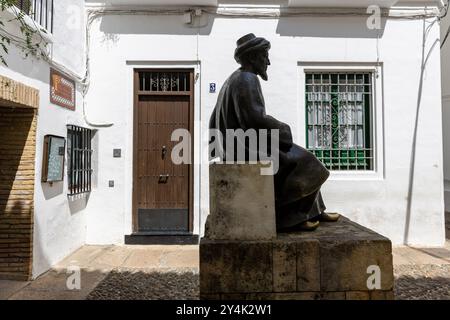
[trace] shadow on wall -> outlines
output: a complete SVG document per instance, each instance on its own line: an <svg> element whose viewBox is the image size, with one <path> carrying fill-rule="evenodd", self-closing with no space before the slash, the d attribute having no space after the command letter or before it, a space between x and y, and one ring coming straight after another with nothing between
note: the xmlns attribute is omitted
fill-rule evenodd
<svg viewBox="0 0 450 320"><path fill-rule="evenodd" d="M100 16L100 29L104 34L104 40L110 40L114 41L118 39L116 35L125 34L137 34L152 35L150 34L163 35L209 35L211 32L215 17L209 14L204 14L197 23L201 27L192 26L185 24L182 15L177 15L166 17L168 16L144 15L145 14L132 16L132 19L124 19L123 16L113 14Z"/></svg>
<svg viewBox="0 0 450 320"><path fill-rule="evenodd" d="M82 194L73 196L68 196L68 201L70 212L72 215L77 213L85 209L89 200L90 194L91 193L86 193Z"/></svg>
<svg viewBox="0 0 450 320"><path fill-rule="evenodd" d="M41 182L42 189L44 196L45 200L48 200L53 198L63 193L63 187L64 183L62 181L60 182L53 182L52 184L45 182Z"/></svg>
<svg viewBox="0 0 450 320"><path fill-rule="evenodd" d="M89 199L90 193L85 193L87 194L83 194L72 196L67 196L69 208L72 215L86 208ZM53 198L64 194L64 184L61 180L60 182L53 182L52 186L50 183L43 182L41 183L42 189L44 196L45 200L49 200Z"/></svg>
<svg viewBox="0 0 450 320"><path fill-rule="evenodd" d="M72 215L86 208L89 198L89 194L84 194L82 195L72 196L68 196L68 203L70 211ZM64 182L54 182L52 186L48 183L42 182L42 188L45 200L49 200L55 197L62 195L64 192Z"/></svg>
<svg viewBox="0 0 450 320"><path fill-rule="evenodd" d="M8 64L8 68L13 71L19 73L24 76L37 80L49 85L50 81L49 69L49 65L43 60L30 55L26 58L23 52L15 46L13 45L9 47L9 52L6 58Z"/></svg>
<svg viewBox="0 0 450 320"><path fill-rule="evenodd" d="M274 4L274 0L217 0L218 5L225 5L223 4L230 5L240 5L247 4L256 5L254 4L263 5L272 5ZM282 6L286 6L289 4L289 0L277 0L275 4Z"/></svg>
<svg viewBox="0 0 450 320"><path fill-rule="evenodd" d="M406 246L409 242L409 236L411 220L414 185L414 181L416 173L415 171L417 140L419 121L420 112L422 104L423 87L426 68L428 60L435 49L439 50L440 39L430 39L429 34L437 20L430 22L423 18L422 31L422 43L421 62L420 69L421 71L419 76L416 108L415 113L415 119L412 143L411 147L410 168L408 186L407 204L404 234L404 243ZM427 50L427 45L429 46Z"/></svg>
<svg viewBox="0 0 450 320"><path fill-rule="evenodd" d="M445 218L446 234L446 239L450 240L450 212L446 212L445 214Z"/></svg>
<svg viewBox="0 0 450 320"><path fill-rule="evenodd" d="M184 24L183 16L177 15L170 19L165 16L151 16L139 15L135 16L131 19L124 19L119 15L105 15L100 17L100 29L104 34L103 40L115 42L119 39L118 35L134 34L179 35L210 35L215 19L220 19L222 16L211 13L202 14L202 18L193 25ZM364 16L356 16L352 17L344 16L331 17L298 16L296 17L284 17L280 18L275 32L281 36L294 37L313 37L336 38L374 38L381 37L384 32L387 19L383 17L379 30L370 30L367 26L367 22L368 18ZM258 30L242 29L242 35L251 32L264 37L263 33L258 34ZM337 21L345 19L345 23L336 24ZM233 19L232 17L223 17L224 18ZM237 18L244 19L244 17L234 17Z"/></svg>
<svg viewBox="0 0 450 320"><path fill-rule="evenodd" d="M280 36L297 37L312 37L335 38L360 38L362 39L382 37L384 32L387 19L383 18L380 22L381 24L379 29L370 30L367 26L367 17L347 17L343 16L337 17L321 17L304 16L300 17L284 17L280 18L276 31ZM345 23L336 23L339 21L343 21L345 18Z"/></svg>

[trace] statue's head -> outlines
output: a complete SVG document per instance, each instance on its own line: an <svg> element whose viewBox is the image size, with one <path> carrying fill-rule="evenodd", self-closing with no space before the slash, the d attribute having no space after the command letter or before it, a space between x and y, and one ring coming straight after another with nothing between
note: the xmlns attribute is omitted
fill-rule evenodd
<svg viewBox="0 0 450 320"><path fill-rule="evenodd" d="M269 41L261 37L256 37L252 32L240 38L237 42L237 47L235 50L234 59L245 69L249 69L258 75L260 75L263 80L268 80L267 72L267 68L270 63L268 52L271 46Z"/></svg>

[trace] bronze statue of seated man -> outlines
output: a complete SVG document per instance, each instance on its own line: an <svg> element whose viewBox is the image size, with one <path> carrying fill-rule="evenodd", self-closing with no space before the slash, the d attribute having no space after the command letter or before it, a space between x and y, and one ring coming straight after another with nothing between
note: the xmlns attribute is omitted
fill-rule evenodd
<svg viewBox="0 0 450 320"><path fill-rule="evenodd" d="M277 231L315 230L319 225L319 221L337 221L340 214L324 212L326 208L319 189L329 176L329 172L321 162L309 151L293 143L290 126L266 114L264 100L258 76L267 81L267 69L270 64L269 56L270 42L253 34L247 34L237 41L234 57L241 67L230 75L221 88L216 105L210 119L209 128L218 130L225 136L227 130L232 129L278 130L278 149L270 152L276 151L279 156L279 166L274 178ZM220 154L224 161L227 154L237 154L227 152L224 142Z"/></svg>

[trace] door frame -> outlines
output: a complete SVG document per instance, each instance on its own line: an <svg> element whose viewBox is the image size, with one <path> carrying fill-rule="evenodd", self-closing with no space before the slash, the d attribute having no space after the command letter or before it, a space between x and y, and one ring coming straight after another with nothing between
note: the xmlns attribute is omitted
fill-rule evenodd
<svg viewBox="0 0 450 320"><path fill-rule="evenodd" d="M138 151L138 129L137 122L138 114L137 110L139 99L138 101L139 95L162 96L175 96L180 95L180 93L174 92L163 92L141 93L139 91L139 72L189 72L190 87L189 93L182 93L182 95L189 95L189 130L191 138L190 150L191 162L189 165L188 210L188 233L193 234L194 218L194 164L194 107L194 80L195 68L133 68L133 144L132 179L132 233L138 233L137 200L137 177L138 159L137 155ZM167 233L167 235L171 235L171 233Z"/></svg>

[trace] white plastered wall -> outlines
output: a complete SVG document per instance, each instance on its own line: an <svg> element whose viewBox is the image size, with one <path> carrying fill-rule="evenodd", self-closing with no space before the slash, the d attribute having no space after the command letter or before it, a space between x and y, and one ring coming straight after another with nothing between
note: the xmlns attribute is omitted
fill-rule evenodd
<svg viewBox="0 0 450 320"><path fill-rule="evenodd" d="M313 17L270 19L209 17L209 22L200 28L190 28L183 24L183 16L105 15L92 25L91 52L91 76L92 86L87 99L90 110L89 116L97 121L114 123L113 127L101 130L99 138L99 160L102 165L99 171L99 185L88 205L87 243L123 243L123 235L131 231L131 177L132 95L130 84L130 60L144 65L179 63L197 61L201 64L199 90L195 99L200 102L195 118L201 121L199 128L202 139L195 141L194 148L206 158L208 120L217 98L217 94L226 78L238 67L233 58L235 40L250 31L271 41L269 81L262 83L268 113L292 126L296 143L304 147L304 124L299 99L302 86L299 82L299 63L310 62L337 64L379 63L383 66L379 91L383 93L376 106L382 114L380 127L382 131L379 143L383 152L378 160L384 171L372 179L355 174L343 178L335 175L324 185L323 192L329 210L338 210L352 219L388 237L396 244L404 243L433 246L442 245L444 240L443 199L443 177L441 119L440 63L439 50L432 44L439 39L439 27L436 22L429 31L424 48L429 57L421 78L423 28L431 21L415 20L387 20L380 32L367 30L364 18L352 17L319 18ZM194 216L200 232L208 212L208 172L204 166L194 177L199 193ZM112 148L124 148L126 157L112 159ZM217 93L208 93L209 83L217 83ZM107 180L116 180L116 188L108 188Z"/></svg>
<svg viewBox="0 0 450 320"><path fill-rule="evenodd" d="M446 211L450 211L450 39L448 37L441 50L441 56L442 66L441 70L442 74L442 107L443 129L443 141L444 163L444 176L445 198L445 205ZM450 15L447 15L441 22L441 38L443 40L450 25Z"/></svg>

